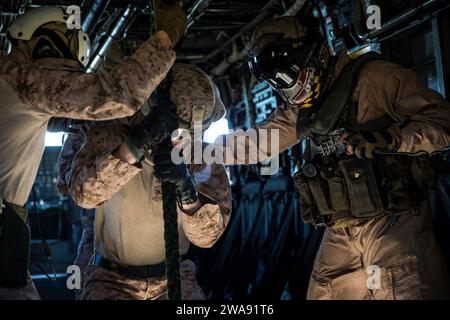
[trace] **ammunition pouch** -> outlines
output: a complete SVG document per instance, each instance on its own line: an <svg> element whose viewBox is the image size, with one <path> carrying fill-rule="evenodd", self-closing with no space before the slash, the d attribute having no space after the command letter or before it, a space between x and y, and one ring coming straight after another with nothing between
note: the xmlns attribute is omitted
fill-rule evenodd
<svg viewBox="0 0 450 320"><path fill-rule="evenodd" d="M374 162L375 161L355 158L344 160L338 162L345 181L345 185L347 188L351 215L357 218L369 218L377 216L382 213L384 208L374 171Z"/></svg>
<svg viewBox="0 0 450 320"><path fill-rule="evenodd" d="M27 211L25 208L5 203L5 207L0 213L0 286L11 287L17 287L26 285L27 281L30 240L30 232L27 223Z"/></svg>
<svg viewBox="0 0 450 320"><path fill-rule="evenodd" d="M300 196L302 217L305 222L319 226L331 226L337 221L341 219L366 220L389 214L399 214L410 210L426 197L426 193L413 178L411 170L413 158L402 156L384 156L379 159L359 159L354 157L336 161L321 162L316 165L316 171L309 169L305 175L305 170L298 170L293 177ZM317 173L311 176L311 172Z"/></svg>

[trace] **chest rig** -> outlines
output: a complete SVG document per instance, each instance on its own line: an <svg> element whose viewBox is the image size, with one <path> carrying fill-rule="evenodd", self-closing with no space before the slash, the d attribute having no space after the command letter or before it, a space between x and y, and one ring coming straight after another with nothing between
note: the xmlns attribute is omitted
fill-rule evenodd
<svg viewBox="0 0 450 320"><path fill-rule="evenodd" d="M360 125L356 123L357 103L349 101L360 70L365 63L371 60L380 59L380 55L368 54L350 62L344 69L324 100L315 108L300 110L297 123L297 129L300 136L305 137L302 141L303 157L294 174L293 178L300 195L302 217L305 222L318 226L341 226L343 221L350 222L371 219L385 215L397 215L408 211L417 206L424 197L425 192L412 174L414 158L405 155L389 154L376 155L373 159L358 159L355 155L349 156L345 154L345 145L338 139L348 128L363 128L367 130L385 130L396 122L387 115Z"/></svg>

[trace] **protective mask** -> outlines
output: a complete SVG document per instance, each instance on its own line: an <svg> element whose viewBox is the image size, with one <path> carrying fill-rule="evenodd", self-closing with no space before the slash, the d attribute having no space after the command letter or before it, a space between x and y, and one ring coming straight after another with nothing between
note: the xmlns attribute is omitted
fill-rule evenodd
<svg viewBox="0 0 450 320"><path fill-rule="evenodd" d="M283 96L286 102L292 107L308 108L312 106L319 97L321 88L319 72L315 67L309 67L300 71L298 75L298 80L290 88L282 89L278 89L279 93Z"/></svg>

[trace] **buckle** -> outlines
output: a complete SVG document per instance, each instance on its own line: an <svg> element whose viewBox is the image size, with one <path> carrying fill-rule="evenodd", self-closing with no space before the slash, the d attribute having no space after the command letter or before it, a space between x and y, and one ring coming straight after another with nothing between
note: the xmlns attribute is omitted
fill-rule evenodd
<svg viewBox="0 0 450 320"><path fill-rule="evenodd" d="M141 277L145 278L149 278L150 276L150 268L151 270L150 266L146 265L144 266L142 266L140 272L141 270Z"/></svg>

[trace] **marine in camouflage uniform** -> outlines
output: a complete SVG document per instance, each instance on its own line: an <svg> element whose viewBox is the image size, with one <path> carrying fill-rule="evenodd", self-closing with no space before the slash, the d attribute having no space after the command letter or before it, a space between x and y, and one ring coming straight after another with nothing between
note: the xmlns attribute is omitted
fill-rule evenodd
<svg viewBox="0 0 450 320"><path fill-rule="evenodd" d="M435 237L431 221L430 205L426 197L422 197L419 204L406 210L399 215L386 214L372 219L347 219L336 220L327 227L321 246L316 257L308 291L307 299L437 299L448 298L449 290L448 273ZM425 87L419 82L414 72L399 65L381 60L372 60L364 64L354 82L347 105L351 103L357 106L356 121L359 125L386 115L403 125L394 138L397 143L395 152L430 154L446 148L450 142L450 103L436 92ZM255 127L257 131L264 129L269 130L269 140L273 129L279 132L279 151L281 152L301 141L307 141L311 138L298 133L303 129L297 122L298 116L306 99L299 94L297 103L289 103L276 109L266 122ZM264 23L257 28L254 35L254 46L264 47L264 40L270 41L278 34L285 41L299 38L299 34L306 29L296 24L292 18L282 18ZM235 140L246 151L249 163L255 163L265 159L259 155L248 151L256 148L271 157L275 155L268 144L250 145L251 141ZM336 81L343 70L352 60L342 51L338 56L331 75L330 86ZM368 277L367 268L372 265L379 266L381 273L381 287L369 290L367 283ZM310 199L300 197L304 218L307 212L311 212ZM223 147L224 159L234 155L233 150ZM235 157L225 164L237 164L239 158ZM236 138L246 133L236 133L230 134L229 138ZM311 92L312 87L308 82L306 93ZM419 175L425 171L416 168L415 173ZM265 61L265 65L270 69L271 62ZM328 95L322 86L321 91ZM339 79L346 82L350 79Z"/></svg>
<svg viewBox="0 0 450 320"><path fill-rule="evenodd" d="M161 184L155 176L151 154L147 153L143 161L133 165L115 157L114 153L123 143L128 131L137 124L142 117L137 116L126 121L115 121L90 125L86 132L82 127L77 133L70 134L64 145L58 164L60 177L58 185L61 191L69 193L77 204L85 208L96 208L95 225L95 254L104 258L121 268L159 265L165 261L164 235ZM202 248L210 248L223 233L229 221L231 212L231 196L228 178L223 165L190 165L190 169L201 204L195 213L189 215L179 208L178 213L180 255L186 255L190 242ZM81 299L160 299L166 297L166 278L163 272L157 276L133 277L112 269L108 270L93 263L93 252L88 249L90 244L81 244L78 261L92 261L85 269ZM205 106L204 121L204 130L212 122L221 118L225 111L213 84L201 70L188 65L175 65L172 72L173 77L170 95L177 108L177 114L181 122L190 124L192 119L192 110L194 106ZM203 294L196 281L194 264L188 260L183 260L181 266L183 299L204 299Z"/></svg>
<svg viewBox="0 0 450 320"><path fill-rule="evenodd" d="M26 221L26 211L23 207L26 202L35 179L44 148L45 133L50 119L56 117L90 120L108 120L127 117L135 114L149 97L151 93L165 77L175 60L175 53L171 48L185 30L182 24L184 14L180 14L181 8L171 7L160 13L160 23L157 27L159 32L141 45L131 57L124 61L111 73L98 74L88 74L83 71L89 57L83 54L89 52L87 35L80 30L68 31L66 21L67 17L61 7L43 7L28 12L19 18L21 22L13 23L8 30L8 34L13 42L13 49L9 56L0 58L0 94L2 98L0 123L1 131L0 147L2 151L0 157L0 201L7 204L6 211L13 220L16 214ZM8 267L8 274L16 272L25 264L28 249L27 240L29 232L26 226L19 225L22 231L21 244L10 244L19 241L1 242L0 252L2 257L8 256L8 246L20 246L21 253L8 261L21 259L20 268ZM34 291L34 297L39 298L32 285L25 288L17 288L19 297L21 290ZM18 234L9 223L6 230L8 235L15 233L18 239ZM12 289L5 290L5 296L13 298ZM22 214L12 213L14 207ZM177 23L168 22L172 17ZM86 52L81 52L82 45ZM2 268L7 264L2 262Z"/></svg>

